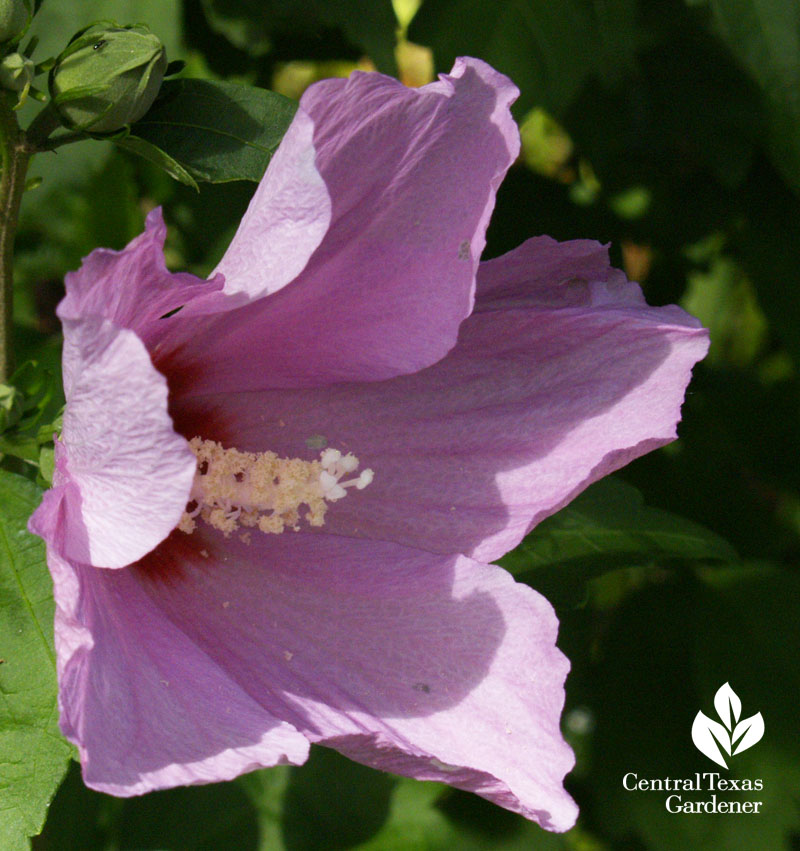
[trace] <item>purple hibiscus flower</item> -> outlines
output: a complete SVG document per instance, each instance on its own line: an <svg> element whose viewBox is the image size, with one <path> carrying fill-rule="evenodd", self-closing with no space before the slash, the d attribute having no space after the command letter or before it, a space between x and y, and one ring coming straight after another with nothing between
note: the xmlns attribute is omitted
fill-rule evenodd
<svg viewBox="0 0 800 851"><path fill-rule="evenodd" d="M595 242L532 239L503 257L479 264L496 189L519 151L518 133L508 110L517 89L479 60L459 60L450 75L415 91L379 74L357 74L311 86L215 275L209 282L165 270L160 212L149 215L145 232L122 251L96 250L67 279L67 295L58 310L64 326L64 378L67 401L53 486L30 522L45 541L55 588L61 728L79 750L87 785L117 795L230 778L259 766L304 762L310 743L322 743L373 767L470 790L556 831L571 827L577 810L561 784L574 759L558 730L568 663L555 646L557 621L548 601L490 562L514 547L531 528L595 480L673 438L692 365L705 353L708 338L697 322L676 307L650 308Z"/></svg>

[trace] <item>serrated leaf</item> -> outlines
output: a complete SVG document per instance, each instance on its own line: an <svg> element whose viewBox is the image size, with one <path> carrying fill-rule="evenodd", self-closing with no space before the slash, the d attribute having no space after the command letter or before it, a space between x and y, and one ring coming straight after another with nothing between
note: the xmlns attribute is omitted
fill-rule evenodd
<svg viewBox="0 0 800 851"><path fill-rule="evenodd" d="M0 470L0 659L0 827L0 847L11 850L28 848L27 837L41 831L48 805L64 774L71 754L71 748L60 735L57 725L57 691L53 642L53 604L51 580L47 570L43 543L26 531L27 518L41 500L41 490L22 477Z"/></svg>
<svg viewBox="0 0 800 851"><path fill-rule="evenodd" d="M294 116L297 106L296 102L268 90L234 83L195 79L165 81L158 99L146 115L132 126L132 134L160 150L186 170L196 180L217 183L239 180L259 181Z"/></svg>
<svg viewBox="0 0 800 851"><path fill-rule="evenodd" d="M113 140L118 147L136 154L160 167L168 174L176 180L189 186L199 192L197 183L187 170L165 152L144 139L131 135L126 135Z"/></svg>

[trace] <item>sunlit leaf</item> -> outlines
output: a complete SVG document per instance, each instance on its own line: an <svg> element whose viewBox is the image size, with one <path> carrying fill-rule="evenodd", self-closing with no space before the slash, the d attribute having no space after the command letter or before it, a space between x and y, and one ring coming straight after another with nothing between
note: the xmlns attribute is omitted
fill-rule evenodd
<svg viewBox="0 0 800 851"><path fill-rule="evenodd" d="M6 851L28 848L27 837L40 832L49 802L66 770L71 750L58 731L56 702L57 692L53 643L53 611L52 586L45 562L43 542L26 532L27 518L40 501L41 491L29 481L0 469L0 655L0 841L0 846Z"/></svg>

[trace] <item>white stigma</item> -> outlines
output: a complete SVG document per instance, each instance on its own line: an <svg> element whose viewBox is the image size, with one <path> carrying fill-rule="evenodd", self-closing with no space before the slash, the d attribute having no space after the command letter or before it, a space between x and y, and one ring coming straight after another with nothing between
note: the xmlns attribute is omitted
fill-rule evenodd
<svg viewBox="0 0 800 851"><path fill-rule="evenodd" d="M338 500L347 495L347 488L354 487L360 491L373 481L374 474L370 468L363 469L358 477L342 481L342 476L356 471L359 465L358 458L351 453L344 455L337 449L329 448L321 452L320 459L322 470L319 476L319 480L323 493L323 498L331 502Z"/></svg>

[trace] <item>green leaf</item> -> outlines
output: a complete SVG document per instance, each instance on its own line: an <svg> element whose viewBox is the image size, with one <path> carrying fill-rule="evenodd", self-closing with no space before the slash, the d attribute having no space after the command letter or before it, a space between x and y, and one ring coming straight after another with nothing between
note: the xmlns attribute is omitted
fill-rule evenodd
<svg viewBox="0 0 800 851"><path fill-rule="evenodd" d="M423 848L429 851L444 851L451 848L465 848L458 841L458 832L436 805L448 789L437 783L424 783L400 777L393 792L391 807L388 818L382 829L368 842L358 847L362 851L401 851L405 848Z"/></svg>
<svg viewBox="0 0 800 851"><path fill-rule="evenodd" d="M621 556L641 561L662 558L705 559L735 561L738 555L723 538L697 523L663 510L646 506L640 491L616 478L606 477L589 488L559 512L543 521L518 547L512 560L515 566L522 564L528 569L590 557Z"/></svg>
<svg viewBox="0 0 800 851"><path fill-rule="evenodd" d="M471 794L454 790L442 784L389 775L350 761L332 750L314 746L307 764L299 767L276 767L245 775L234 782L246 790L259 814L260 851L298 851L322 849L357 849L361 851L404 851L411 848L431 851L528 851L533 848L545 851L565 848L559 838L549 834L525 819Z"/></svg>
<svg viewBox="0 0 800 851"><path fill-rule="evenodd" d="M19 392L18 388L8 384L0 384L0 433L16 425L22 416L23 411L24 395Z"/></svg>
<svg viewBox="0 0 800 851"><path fill-rule="evenodd" d="M10 455L32 463L38 463L39 453L39 447L36 439L31 436L12 432L6 434L0 435L0 456L5 455Z"/></svg>
<svg viewBox="0 0 800 851"><path fill-rule="evenodd" d="M31 25L30 34L40 38L36 53L39 58L55 56L62 51L71 37L90 22L101 20L112 20L123 24L146 22L164 44L170 59L182 52L182 4L164 2L164 0L81 0L77 3L48 0L40 5ZM66 192L75 189L85 192L89 183L98 175L113 149L109 143L89 140L64 146L56 153L38 154L32 161L29 173L31 179L43 178L42 190L24 199L22 217L38 214L43 218L50 216L54 191ZM112 202L104 200L103 204L95 204L107 218L117 219L116 208ZM37 105L29 104L22 111L21 123L26 127L35 113L41 108ZM99 244L95 243L85 250L78 249L78 258Z"/></svg>
<svg viewBox="0 0 800 851"><path fill-rule="evenodd" d="M203 0L203 7L211 27L226 37L235 46L255 56L266 54L278 36L301 36L319 41L322 28L326 26L342 30L350 43L364 51L373 61L378 69L384 73L395 74L397 69L394 53L398 23L390 0L338 0L334 4L322 0L216 0Z"/></svg>
<svg viewBox="0 0 800 851"><path fill-rule="evenodd" d="M378 70L387 74L396 75L397 67L394 53L398 23L390 0L341 0L337 3L319 3L320 15L327 24L340 27L351 42L364 50L373 61Z"/></svg>
<svg viewBox="0 0 800 851"><path fill-rule="evenodd" d="M260 3L255 0L202 0L203 9L210 27L216 32L228 39L235 47L254 56L261 56L267 53L271 48L270 33L271 27L274 23L273 10L269 3Z"/></svg>
<svg viewBox="0 0 800 851"><path fill-rule="evenodd" d="M218 851L222 849L253 851L258 847L259 831L256 810L239 783L220 783L177 788L122 800L90 789L84 785L78 765L74 761L51 805L40 841L40 847L49 851L139 851L143 849L169 849L173 851ZM273 844L268 851L279 851Z"/></svg>
<svg viewBox="0 0 800 851"><path fill-rule="evenodd" d="M342 848L357 847L375 834L382 826L388 815L394 781L392 777L351 761L327 748L313 748L308 762L290 772L290 780L283 799L283 832L285 845L294 851L312 851L321 847Z"/></svg>
<svg viewBox="0 0 800 851"><path fill-rule="evenodd" d="M632 0L610 3L599 0L562 0L558 4L537 0L498 0L489 4L482 0L426 0L412 21L409 30L410 41L433 47L437 70L448 71L458 55L479 56L510 77L522 91L516 109L519 116L535 106L543 106L555 115L562 115L585 83L591 76L600 76L612 84L633 65L639 41L635 25L636 5Z"/></svg>
<svg viewBox="0 0 800 851"><path fill-rule="evenodd" d="M360 851L404 851L411 848L429 851L530 851L558 851L569 847L559 835L548 833L535 824L477 796L433 782L422 782L403 777L396 778L388 817L380 831L365 843L354 846Z"/></svg>
<svg viewBox="0 0 800 851"><path fill-rule="evenodd" d="M199 191L197 183L188 171L175 160L150 142L136 136L129 135L120 137L113 140L118 147L136 154L160 167L168 174L176 180Z"/></svg>
<svg viewBox="0 0 800 851"><path fill-rule="evenodd" d="M766 100L769 123L769 143L774 163L796 190L800 190L800 62L800 5L794 0L709 0L714 28L735 56L761 88Z"/></svg>
<svg viewBox="0 0 800 851"><path fill-rule="evenodd" d="M0 681L0 838L0 846L7 851L28 848L27 837L41 831L48 805L64 774L71 754L71 748L60 735L57 725L57 691L53 642L53 602L51 581L47 570L43 543L26 531L27 519L41 499L41 491L27 480L0 469Z"/></svg>
<svg viewBox="0 0 800 851"><path fill-rule="evenodd" d="M294 116L298 104L289 99L265 89L226 82L191 79L164 82L158 99L146 115L132 126L132 133L159 149L185 169L194 179L216 183L238 180L259 181Z"/></svg>
<svg viewBox="0 0 800 851"><path fill-rule="evenodd" d="M39 464L41 479L49 486L52 482L53 477L55 470L55 455L54 448L45 446L40 449L39 458Z"/></svg>
<svg viewBox="0 0 800 851"><path fill-rule="evenodd" d="M242 776L233 781L245 791L256 810L258 818L260 839L258 847L259 851L284 851L285 847L282 837L282 823L283 804L292 769L288 766L276 766L272 768L256 771Z"/></svg>

